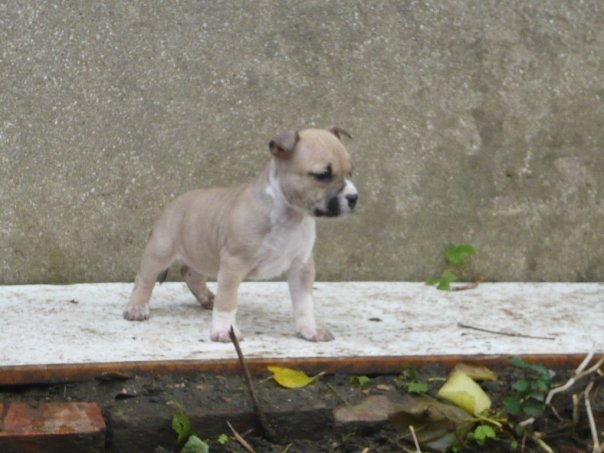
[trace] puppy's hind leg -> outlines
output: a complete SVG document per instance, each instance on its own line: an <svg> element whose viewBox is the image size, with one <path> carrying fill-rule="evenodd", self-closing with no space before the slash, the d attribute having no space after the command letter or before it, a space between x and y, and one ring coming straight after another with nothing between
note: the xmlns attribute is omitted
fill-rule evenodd
<svg viewBox="0 0 604 453"><path fill-rule="evenodd" d="M206 278L202 275L193 270L184 264L181 269L181 273L185 280L188 287L197 300L204 309L212 309L213 307L215 295L208 289L206 282Z"/></svg>
<svg viewBox="0 0 604 453"><path fill-rule="evenodd" d="M131 321L142 321L149 318L149 300L156 281L170 265L173 259L171 254L159 247L157 241L152 235L150 240L146 247L141 261L141 265L139 273L136 277L134 286L129 303L123 313L124 318Z"/></svg>

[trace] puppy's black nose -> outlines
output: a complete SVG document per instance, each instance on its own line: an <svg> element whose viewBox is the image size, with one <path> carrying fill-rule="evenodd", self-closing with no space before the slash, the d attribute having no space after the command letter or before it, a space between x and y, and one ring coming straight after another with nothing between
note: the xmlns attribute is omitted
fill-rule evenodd
<svg viewBox="0 0 604 453"><path fill-rule="evenodd" d="M358 194L347 194L345 198L347 199L349 206L351 209L354 208L358 200Z"/></svg>

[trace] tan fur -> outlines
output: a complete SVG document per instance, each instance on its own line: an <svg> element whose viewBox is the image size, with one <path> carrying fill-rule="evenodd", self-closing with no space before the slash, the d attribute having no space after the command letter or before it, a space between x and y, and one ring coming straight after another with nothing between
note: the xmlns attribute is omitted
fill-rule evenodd
<svg viewBox="0 0 604 453"><path fill-rule="evenodd" d="M236 330L237 289L245 278L271 278L287 273L298 335L313 341L326 341L334 338L328 331L316 327L313 311L312 286L314 279L314 265L312 250L315 238L315 215L340 216L353 211L357 196L356 188L347 178L351 172L350 158L339 137L346 132L338 128L328 130L310 129L285 133L274 138L269 146L274 157L256 181L231 188L215 188L196 190L181 195L169 204L156 222L143 256L130 301L124 312L124 317L129 320L144 320L149 318L149 299L157 277L174 262L183 262L183 274L188 286L202 306L209 308L213 306L212 341L229 341L228 331L231 326ZM216 278L218 290L215 298L205 284L207 278ZM317 174L330 170L331 178L327 181L318 179Z"/></svg>

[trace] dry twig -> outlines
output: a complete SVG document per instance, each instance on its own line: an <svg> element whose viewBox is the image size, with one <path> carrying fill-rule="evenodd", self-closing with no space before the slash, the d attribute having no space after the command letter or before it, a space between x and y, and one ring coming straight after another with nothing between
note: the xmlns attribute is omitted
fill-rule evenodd
<svg viewBox="0 0 604 453"><path fill-rule="evenodd" d="M227 424L231 430L235 439L239 442L242 447L250 453L255 453L255 451L251 445L236 431L229 421L227 421Z"/></svg>
<svg viewBox="0 0 604 453"><path fill-rule="evenodd" d="M451 291L461 291L475 289L479 284L479 282L473 282L460 286L453 286L451 289Z"/></svg>
<svg viewBox="0 0 604 453"><path fill-rule="evenodd" d="M483 332L500 335L515 337L527 338L532 339L555 340L555 338L551 337L534 336L522 334L511 332L498 331L486 329L465 324L457 322L457 326L461 328L469 329Z"/></svg>
<svg viewBox="0 0 604 453"><path fill-rule="evenodd" d="M593 387L594 383L592 380L587 386L585 390L585 405L590 428L592 438L593 446L592 453L602 453L599 441L598 434L590 401L590 393Z"/></svg>
<svg viewBox="0 0 604 453"><path fill-rule="evenodd" d="M600 367L604 364L604 356L594 365L588 369L584 371L584 370L593 358L594 353L590 352L577 368L569 380L563 385L555 388L550 391L547 396L545 402L546 405L550 405L551 401L556 394L563 392L569 389L579 380L584 377L594 373L598 371Z"/></svg>
<svg viewBox="0 0 604 453"><path fill-rule="evenodd" d="M274 441L275 438L274 433L267 421L265 416L261 408L254 389L250 372L245 359L242 353L239 343L232 326L230 327L229 334L230 338L235 348L241 365L243 370L246 383L251 397L255 412L259 421L265 438L270 441Z"/></svg>
<svg viewBox="0 0 604 453"><path fill-rule="evenodd" d="M416 450L416 452L414 453L422 453L420 448L419 444L415 431L414 427L411 425L409 425L409 429L411 433L414 443Z"/></svg>

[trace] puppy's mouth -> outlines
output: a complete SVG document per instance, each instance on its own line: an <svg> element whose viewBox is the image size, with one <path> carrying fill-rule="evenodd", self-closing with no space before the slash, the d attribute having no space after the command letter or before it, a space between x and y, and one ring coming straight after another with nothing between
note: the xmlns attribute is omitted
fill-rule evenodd
<svg viewBox="0 0 604 453"><path fill-rule="evenodd" d="M358 199L358 194L354 193L343 196L338 196L330 198L325 209L315 208L314 213L315 217L337 217L348 214L353 212ZM342 207L342 203L344 203L344 208Z"/></svg>
<svg viewBox="0 0 604 453"><path fill-rule="evenodd" d="M334 197L329 200L327 206L327 210L322 210L315 207L314 214L317 217L337 217L341 215L340 201L339 201L338 197Z"/></svg>

